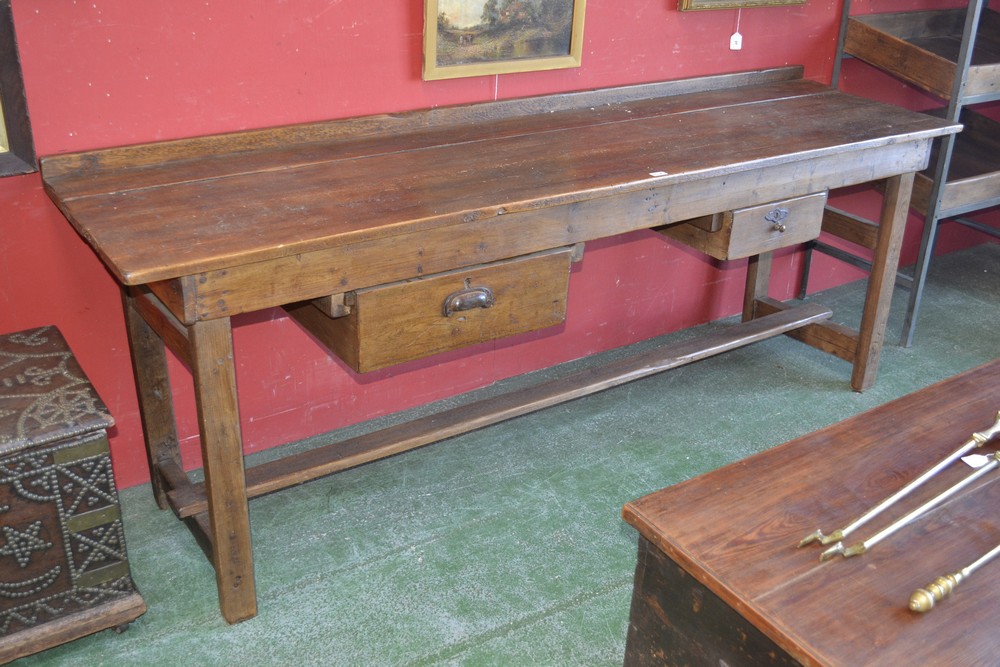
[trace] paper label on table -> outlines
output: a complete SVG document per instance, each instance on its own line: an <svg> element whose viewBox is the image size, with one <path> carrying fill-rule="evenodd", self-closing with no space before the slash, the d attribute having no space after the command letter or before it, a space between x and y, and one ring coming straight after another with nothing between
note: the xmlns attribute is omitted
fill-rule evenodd
<svg viewBox="0 0 1000 667"><path fill-rule="evenodd" d="M971 467L975 468L979 468L985 465L990 461L992 457L980 454L971 454L961 458L963 459L961 460Z"/></svg>

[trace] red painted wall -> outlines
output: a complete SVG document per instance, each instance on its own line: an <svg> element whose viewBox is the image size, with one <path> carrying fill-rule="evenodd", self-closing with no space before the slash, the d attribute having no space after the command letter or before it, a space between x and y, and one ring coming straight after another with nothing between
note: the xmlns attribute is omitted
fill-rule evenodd
<svg viewBox="0 0 1000 667"><path fill-rule="evenodd" d="M808 79L829 80L840 4L829 0L810 0L803 6L679 13L674 0L588 0L583 66L577 69L431 82L420 80L423 0L207 0L171 3L130 0L13 0L14 14L37 150L41 155L307 121L802 63ZM496 380L737 312L744 263L719 264L650 233L637 233L588 245L585 259L573 274L568 321L564 326L356 377L276 309L237 319L234 333L246 450L257 450L492 383ZM36 174L0 180L0 330L11 331L52 323L61 328L118 423L112 433L112 452L120 486L130 486L148 479L117 285L48 200ZM190 377L179 363L172 364L180 430L187 465L200 466ZM785 296L797 286L796 254L780 256L773 294ZM824 285L854 277L851 272L831 265L815 283ZM742 51L729 51L729 37L738 23L744 37Z"/></svg>

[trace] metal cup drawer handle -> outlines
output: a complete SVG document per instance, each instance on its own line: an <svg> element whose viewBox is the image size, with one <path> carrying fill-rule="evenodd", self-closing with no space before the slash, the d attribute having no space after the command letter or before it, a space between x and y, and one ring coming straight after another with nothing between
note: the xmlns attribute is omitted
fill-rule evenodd
<svg viewBox="0 0 1000 667"><path fill-rule="evenodd" d="M443 306L443 313L445 317L450 317L453 313L471 310L477 308L489 308L495 304L495 297L491 289L487 287L475 287L461 290L454 292L446 297Z"/></svg>
<svg viewBox="0 0 1000 667"><path fill-rule="evenodd" d="M782 233L786 231L787 227L785 222L789 215L789 211L788 208L778 207L767 213L764 217L765 221L770 222L773 230Z"/></svg>

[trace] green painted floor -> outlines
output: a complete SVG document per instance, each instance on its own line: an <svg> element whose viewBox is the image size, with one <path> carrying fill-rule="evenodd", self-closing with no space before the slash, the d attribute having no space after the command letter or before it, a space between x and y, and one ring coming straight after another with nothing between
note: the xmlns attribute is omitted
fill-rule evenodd
<svg viewBox="0 0 1000 667"><path fill-rule="evenodd" d="M623 657L637 535L620 517L621 506L629 500L786 441L1000 356L1000 245L988 244L937 259L933 266L915 348L896 347L905 293L898 292L877 387L861 395L848 390L849 365L787 338L779 338L578 401L256 500L251 506L260 615L251 621L228 627L218 613L213 573L188 532L170 513L156 510L147 486L123 491L122 501L134 577L150 609L122 635L107 631L16 662L17 667L44 665L546 665L619 665ZM863 283L854 283L812 298L833 307L835 318L853 325L863 297ZM679 333L654 342L681 340L722 323ZM505 386L566 372L564 368L513 381ZM290 447L308 447L332 436L323 436Z"/></svg>

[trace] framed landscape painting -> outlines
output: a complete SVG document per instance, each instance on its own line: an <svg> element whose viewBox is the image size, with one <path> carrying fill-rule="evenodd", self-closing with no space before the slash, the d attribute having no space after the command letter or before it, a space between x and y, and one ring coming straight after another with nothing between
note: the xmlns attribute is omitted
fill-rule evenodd
<svg viewBox="0 0 1000 667"><path fill-rule="evenodd" d="M423 79L428 80L576 67L581 64L585 0L425 0L424 56Z"/></svg>

